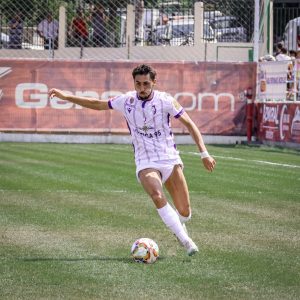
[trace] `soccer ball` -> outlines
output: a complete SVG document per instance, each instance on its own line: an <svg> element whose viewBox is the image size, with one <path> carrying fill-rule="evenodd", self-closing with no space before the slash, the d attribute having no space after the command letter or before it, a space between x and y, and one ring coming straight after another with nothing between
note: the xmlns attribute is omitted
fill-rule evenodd
<svg viewBox="0 0 300 300"><path fill-rule="evenodd" d="M157 244L152 239L146 238L140 238L134 242L131 248L131 254L135 261L138 262L150 264L155 262L159 256L159 249Z"/></svg>

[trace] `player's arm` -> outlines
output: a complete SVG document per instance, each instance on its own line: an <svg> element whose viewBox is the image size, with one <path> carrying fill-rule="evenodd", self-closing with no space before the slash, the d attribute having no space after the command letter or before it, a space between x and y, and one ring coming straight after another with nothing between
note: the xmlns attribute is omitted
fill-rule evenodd
<svg viewBox="0 0 300 300"><path fill-rule="evenodd" d="M109 108L108 100L101 100L94 98L81 97L77 96L71 95L61 90L53 88L49 92L49 96L50 98L55 97L77 104L84 107L96 110L108 110Z"/></svg>
<svg viewBox="0 0 300 300"><path fill-rule="evenodd" d="M201 134L199 130L195 124L186 112L184 112L178 119L188 130L191 136L195 142L200 152L201 157L204 167L208 170L212 172L214 168L216 163L214 159L214 158L209 155L205 145Z"/></svg>

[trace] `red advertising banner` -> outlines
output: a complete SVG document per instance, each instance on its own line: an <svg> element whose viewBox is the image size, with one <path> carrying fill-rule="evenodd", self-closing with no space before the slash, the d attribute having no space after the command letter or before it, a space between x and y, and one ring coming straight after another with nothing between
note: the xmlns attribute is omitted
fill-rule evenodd
<svg viewBox="0 0 300 300"><path fill-rule="evenodd" d="M120 133L127 132L127 127L125 121L119 113L114 111L101 112L90 110L74 104L56 99L49 99L47 94L50 88L54 87L62 89L79 96L86 96L106 99L133 89L132 70L138 63L128 62L58 61L25 60L0 60L0 131L67 132L99 132ZM246 101L244 97L244 90L251 88L255 91L256 73L256 65L252 63L188 63L151 63L158 73L156 89L168 92L178 100L204 134L221 135L246 135ZM174 132L186 133L186 131L178 121L173 121Z"/></svg>
<svg viewBox="0 0 300 300"><path fill-rule="evenodd" d="M259 141L282 142L300 143L300 103L256 103L257 112L258 134Z"/></svg>

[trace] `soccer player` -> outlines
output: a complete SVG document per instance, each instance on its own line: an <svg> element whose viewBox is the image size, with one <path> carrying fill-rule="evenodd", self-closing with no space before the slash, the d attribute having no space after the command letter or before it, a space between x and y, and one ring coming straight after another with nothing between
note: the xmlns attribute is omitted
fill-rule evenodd
<svg viewBox="0 0 300 300"><path fill-rule="evenodd" d="M209 171L213 171L216 163L213 157L209 155L200 132L195 124L177 101L164 92L153 90L156 83L156 72L150 65L142 64L133 69L132 73L135 90L107 100L74 96L57 89L52 89L48 92L50 97L57 97L88 108L98 110L106 110L113 109L122 112L127 122L130 132L134 149L137 179L152 199L161 218L165 224L175 235L190 256L198 252L198 248L188 234L184 223L191 219L191 209L188 189L183 170L183 164L176 147L170 125L170 117L176 118L185 125L196 144L199 150L203 165ZM169 204L163 190L163 183L172 198L175 209Z"/></svg>

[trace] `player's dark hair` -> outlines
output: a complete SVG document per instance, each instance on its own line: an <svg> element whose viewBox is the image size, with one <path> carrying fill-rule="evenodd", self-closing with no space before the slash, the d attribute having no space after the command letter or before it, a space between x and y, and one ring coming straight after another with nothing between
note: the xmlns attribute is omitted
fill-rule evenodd
<svg viewBox="0 0 300 300"><path fill-rule="evenodd" d="M145 64L141 64L134 68L132 72L133 80L138 75L150 75L151 80L155 80L156 76L156 71L150 66Z"/></svg>

